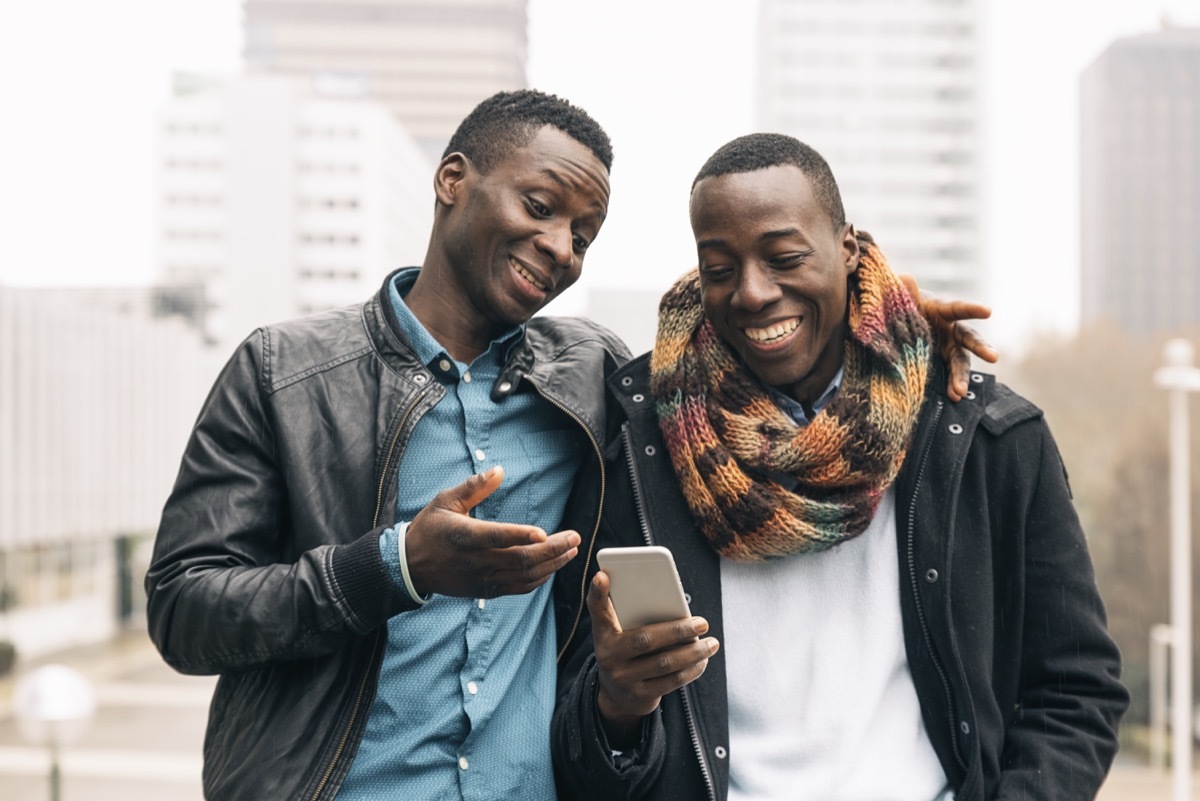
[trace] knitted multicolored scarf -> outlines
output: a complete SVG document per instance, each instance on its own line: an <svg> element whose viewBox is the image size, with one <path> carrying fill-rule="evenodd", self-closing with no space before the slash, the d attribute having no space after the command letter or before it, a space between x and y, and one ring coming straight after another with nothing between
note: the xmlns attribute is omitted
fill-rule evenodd
<svg viewBox="0 0 1200 801"><path fill-rule="evenodd" d="M694 269L679 280L661 300L657 340L651 358L651 387L666 445L694 520L715 550L729 559L749 561L827 549L866 530L882 495L898 474L921 405L930 362L931 338L926 322L868 234L858 233L862 260L850 280L849 331L845 349L844 376L838 395L806 427L796 428L702 314L699 274ZM789 491L773 478L790 476L797 484Z"/></svg>

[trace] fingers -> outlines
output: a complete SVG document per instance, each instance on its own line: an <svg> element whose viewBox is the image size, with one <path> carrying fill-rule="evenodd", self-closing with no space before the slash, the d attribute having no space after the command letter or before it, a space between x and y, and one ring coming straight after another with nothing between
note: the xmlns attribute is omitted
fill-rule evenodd
<svg viewBox="0 0 1200 801"><path fill-rule="evenodd" d="M507 564L491 573L491 579L494 587L490 593L481 597L491 597L529 592L541 585L576 556L581 539L575 531L555 533L544 542L531 545L522 545L500 552L500 558L507 559Z"/></svg>
<svg viewBox="0 0 1200 801"><path fill-rule="evenodd" d="M986 342L980 333L972 327L963 323L956 323L954 327L954 337L957 344L962 348L972 353L976 356L990 363L996 363L999 359L999 352Z"/></svg>
<svg viewBox="0 0 1200 801"><path fill-rule="evenodd" d="M950 376L947 388L947 393L951 401L957 402L967 395L968 387L968 380L970 372L970 358L965 351L956 347L953 353L948 360Z"/></svg>
<svg viewBox="0 0 1200 801"><path fill-rule="evenodd" d="M932 320L951 322L973 319L988 319L991 315L990 307L976 302L961 300L943 300L926 295L920 308L926 317Z"/></svg>
<svg viewBox="0 0 1200 801"><path fill-rule="evenodd" d="M499 487L503 480L503 468L497 465L484 472L472 476L458 485L439 492L429 504L463 515L467 514Z"/></svg>

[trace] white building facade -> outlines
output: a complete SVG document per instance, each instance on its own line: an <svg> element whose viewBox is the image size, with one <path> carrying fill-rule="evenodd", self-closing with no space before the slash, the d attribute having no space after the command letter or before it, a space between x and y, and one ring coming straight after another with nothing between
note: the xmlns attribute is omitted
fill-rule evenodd
<svg viewBox="0 0 1200 801"><path fill-rule="evenodd" d="M758 129L787 133L812 146L828 160L841 189L848 220L872 233L897 270L916 274L923 288L957 298L984 298L981 206L983 165L982 124L981 1L971 0L762 0L759 35Z"/></svg>
<svg viewBox="0 0 1200 801"><path fill-rule="evenodd" d="M160 114L159 257L161 279L171 286L195 288L205 339L226 354L257 326L364 300L392 269L422 261L434 204L432 188L433 163L383 106L357 97L323 96L307 82L270 76L250 76L179 92Z"/></svg>
<svg viewBox="0 0 1200 801"><path fill-rule="evenodd" d="M497 91L518 89L526 86L527 36L527 0L248 0L244 3L245 37L244 61L248 72L299 76L332 76L357 81L370 96L387 106L421 144L431 158L438 159L458 123L481 100Z"/></svg>
<svg viewBox="0 0 1200 801"><path fill-rule="evenodd" d="M121 545L149 542L177 471L184 443L218 365L195 331L177 319L154 316L153 290L19 289L0 286L0 597L0 639L15 642L19 659L31 658L110 637L124 614L140 615L140 577L127 576L129 586L119 587L121 571L134 566L139 556L121 550Z"/></svg>

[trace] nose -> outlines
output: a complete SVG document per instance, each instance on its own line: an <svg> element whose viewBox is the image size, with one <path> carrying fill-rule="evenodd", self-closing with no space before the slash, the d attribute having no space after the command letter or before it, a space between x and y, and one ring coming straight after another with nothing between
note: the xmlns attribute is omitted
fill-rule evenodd
<svg viewBox="0 0 1200 801"><path fill-rule="evenodd" d="M749 312L758 312L779 298L780 293L777 284L773 280L768 270L759 265L749 264L740 271L732 300L732 304L738 309Z"/></svg>
<svg viewBox="0 0 1200 801"><path fill-rule="evenodd" d="M535 246L552 260L554 266L565 269L571 265L573 256L573 234L568 223L564 222L560 224L551 223L535 238Z"/></svg>

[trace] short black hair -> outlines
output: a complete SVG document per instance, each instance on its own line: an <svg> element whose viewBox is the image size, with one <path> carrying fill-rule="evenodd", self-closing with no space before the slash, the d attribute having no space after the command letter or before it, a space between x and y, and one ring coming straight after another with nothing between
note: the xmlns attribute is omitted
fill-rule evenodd
<svg viewBox="0 0 1200 801"><path fill-rule="evenodd" d="M705 178L732 173L750 172L788 164L799 168L809 180L816 198L828 214L836 232L845 224L845 214L837 183L827 162L816 150L792 137L776 133L755 133L736 138L720 147L703 165L692 184L692 189Z"/></svg>
<svg viewBox="0 0 1200 801"><path fill-rule="evenodd" d="M590 149L607 170L611 170L612 150L608 135L598 123L582 109L557 96L530 89L497 93L479 103L458 126L443 154L443 158L453 152L462 152L482 172L486 173L513 151L528 144L538 130L547 125L557 128Z"/></svg>

